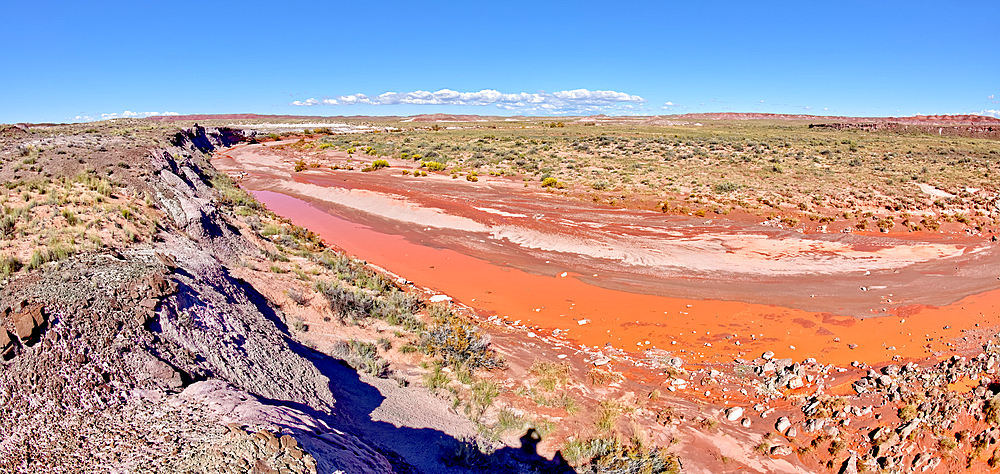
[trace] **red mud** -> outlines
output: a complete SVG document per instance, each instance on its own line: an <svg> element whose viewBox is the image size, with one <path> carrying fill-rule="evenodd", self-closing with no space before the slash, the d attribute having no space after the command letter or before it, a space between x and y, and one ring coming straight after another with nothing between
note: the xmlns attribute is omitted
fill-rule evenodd
<svg viewBox="0 0 1000 474"><path fill-rule="evenodd" d="M767 350L800 360L810 357L842 366L858 359L871 365L897 357L915 359L983 342L962 328L1000 326L1000 295L996 248L965 236L933 234L894 237L804 234L726 219L688 219L600 206L522 188L521 182L481 177L486 183L473 184L440 176L417 178L398 176L399 168L371 173L315 170L292 174L289 157L273 156L259 147L237 147L214 161L219 169L243 176L243 184L276 213L321 235L328 243L487 314L492 313L546 336L561 328L567 340L589 346L610 345L633 353L654 347L670 351L691 363L731 361L735 357L752 358ZM864 320L851 315L884 315Z"/></svg>

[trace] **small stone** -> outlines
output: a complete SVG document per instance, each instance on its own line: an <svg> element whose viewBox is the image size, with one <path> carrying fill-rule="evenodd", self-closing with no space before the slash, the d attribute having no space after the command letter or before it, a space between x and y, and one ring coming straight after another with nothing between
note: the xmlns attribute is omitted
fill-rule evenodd
<svg viewBox="0 0 1000 474"><path fill-rule="evenodd" d="M787 385L789 389L797 389L803 387L804 383L801 377L797 376L789 378Z"/></svg>
<svg viewBox="0 0 1000 474"><path fill-rule="evenodd" d="M769 360L773 358L775 354L771 351L765 351L761 356L761 358L765 360Z"/></svg>
<svg viewBox="0 0 1000 474"><path fill-rule="evenodd" d="M741 425L745 428L749 428L751 425L751 420L748 418L743 418L741 421Z"/></svg>

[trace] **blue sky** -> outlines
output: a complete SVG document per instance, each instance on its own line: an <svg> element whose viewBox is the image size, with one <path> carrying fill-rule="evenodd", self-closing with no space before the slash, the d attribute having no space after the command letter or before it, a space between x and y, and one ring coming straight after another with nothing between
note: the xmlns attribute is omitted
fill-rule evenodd
<svg viewBox="0 0 1000 474"><path fill-rule="evenodd" d="M331 2L257 2L130 1L64 2L7 2L0 25L4 56L0 69L0 122L62 122L151 113L244 113L314 115L408 115L431 113L560 115L585 113L658 114L729 111L872 116L977 113L1000 115L1000 2L869 2L586 2Z"/></svg>

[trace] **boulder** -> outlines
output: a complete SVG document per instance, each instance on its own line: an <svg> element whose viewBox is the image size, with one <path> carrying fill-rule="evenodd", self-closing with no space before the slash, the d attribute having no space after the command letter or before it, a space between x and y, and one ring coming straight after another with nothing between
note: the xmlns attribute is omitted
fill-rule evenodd
<svg viewBox="0 0 1000 474"><path fill-rule="evenodd" d="M775 429L780 433L785 432L791 425L790 420L786 417L780 417L777 421L775 425Z"/></svg>
<svg viewBox="0 0 1000 474"><path fill-rule="evenodd" d="M775 355L773 351L765 351L761 356L762 359L767 360L771 360L774 356Z"/></svg>
<svg viewBox="0 0 1000 474"><path fill-rule="evenodd" d="M741 407L731 407L726 410L726 416L728 421L735 421L741 418L744 413L744 409Z"/></svg>
<svg viewBox="0 0 1000 474"><path fill-rule="evenodd" d="M749 428L751 425L751 420L748 418L743 418L741 421L741 425L745 428Z"/></svg>
<svg viewBox="0 0 1000 474"><path fill-rule="evenodd" d="M790 446L786 445L778 445L776 446L772 446L770 452L771 456L784 457L790 455L794 452Z"/></svg>
<svg viewBox="0 0 1000 474"><path fill-rule="evenodd" d="M793 376L788 380L787 385L789 389L797 389L803 387L804 383L801 377L797 376Z"/></svg>
<svg viewBox="0 0 1000 474"><path fill-rule="evenodd" d="M35 321L30 314L20 313L14 315L14 321L15 331L19 339L23 342L27 342L34 336L36 327Z"/></svg>

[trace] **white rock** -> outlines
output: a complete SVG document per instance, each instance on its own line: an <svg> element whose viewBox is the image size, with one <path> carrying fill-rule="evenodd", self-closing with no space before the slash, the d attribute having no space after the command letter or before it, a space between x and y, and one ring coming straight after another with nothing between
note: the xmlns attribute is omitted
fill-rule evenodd
<svg viewBox="0 0 1000 474"><path fill-rule="evenodd" d="M452 298L446 295L434 295L428 300L432 303L436 303L448 301L452 301Z"/></svg>
<svg viewBox="0 0 1000 474"><path fill-rule="evenodd" d="M761 356L762 359L766 360L770 360L775 356L774 352L770 351L765 351Z"/></svg>
<svg viewBox="0 0 1000 474"><path fill-rule="evenodd" d="M791 423L787 417L780 417L777 421L775 425L775 429L780 433L785 432L790 426L791 428Z"/></svg>
<svg viewBox="0 0 1000 474"><path fill-rule="evenodd" d="M745 410L741 407L731 407L726 410L726 416L728 421L735 421L741 418Z"/></svg>

